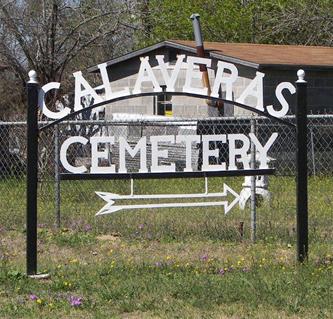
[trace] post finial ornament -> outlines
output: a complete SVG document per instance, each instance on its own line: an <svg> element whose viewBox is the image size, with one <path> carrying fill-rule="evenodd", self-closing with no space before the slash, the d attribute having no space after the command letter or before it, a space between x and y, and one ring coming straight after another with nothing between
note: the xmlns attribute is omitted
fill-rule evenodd
<svg viewBox="0 0 333 319"><path fill-rule="evenodd" d="M200 18L200 15L197 13L195 13L191 15L190 18L192 20Z"/></svg>
<svg viewBox="0 0 333 319"><path fill-rule="evenodd" d="M28 74L29 78L28 84L29 83L36 83L36 84L38 83L37 76L37 72L34 70L30 70Z"/></svg>
<svg viewBox="0 0 333 319"><path fill-rule="evenodd" d="M300 68L297 72L298 80L295 82L299 83L303 83L307 82L305 80L305 71L301 69Z"/></svg>

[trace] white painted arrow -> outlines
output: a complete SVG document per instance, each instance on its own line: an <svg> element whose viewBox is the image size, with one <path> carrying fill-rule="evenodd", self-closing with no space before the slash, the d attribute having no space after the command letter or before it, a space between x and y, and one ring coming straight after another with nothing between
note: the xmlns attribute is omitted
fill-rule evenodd
<svg viewBox="0 0 333 319"><path fill-rule="evenodd" d="M97 195L108 203L95 215L103 215L113 213L122 210L138 209L159 208L187 207L197 207L220 206L224 206L225 215L236 205L239 200L239 194L238 194L226 184L223 184L224 192L216 193L212 193L204 192L206 193L183 194L163 194L141 195L121 195L112 193L104 192L96 192ZM135 199L139 200L144 199L168 199L191 198L200 198L223 197L227 196L228 192L232 194L235 198L230 204L226 201L202 202L168 203L137 204L129 205L112 205L115 204L115 200L130 200Z"/></svg>

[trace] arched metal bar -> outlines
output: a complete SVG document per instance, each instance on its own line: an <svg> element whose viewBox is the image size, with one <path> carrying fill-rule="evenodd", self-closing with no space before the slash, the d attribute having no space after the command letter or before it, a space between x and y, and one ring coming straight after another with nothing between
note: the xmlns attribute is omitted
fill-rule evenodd
<svg viewBox="0 0 333 319"><path fill-rule="evenodd" d="M94 104L88 107L80 109L80 110L72 112L60 119L58 119L52 122L47 124L39 129L39 131L42 131L53 126L62 122L72 117L80 114L84 112L107 104L129 99L137 98L138 97L155 96L163 94L166 94L174 96L184 96L198 98L215 101L223 101L221 102L232 104L236 106L258 114L271 119L282 124L292 127L296 127L295 124L289 122L280 118L278 118L266 112L261 111L255 108L235 101L231 101L226 99L213 97L209 96L192 93L184 92L170 92L164 91L166 92L146 92L138 94L134 94L118 97L114 99L106 100L102 102Z"/></svg>

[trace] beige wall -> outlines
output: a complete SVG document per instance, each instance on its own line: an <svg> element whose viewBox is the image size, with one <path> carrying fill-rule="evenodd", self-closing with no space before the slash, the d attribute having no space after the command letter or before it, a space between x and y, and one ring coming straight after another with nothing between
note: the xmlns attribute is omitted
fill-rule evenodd
<svg viewBox="0 0 333 319"><path fill-rule="evenodd" d="M172 96L173 114L174 117L189 118L206 118L212 116L218 116L217 108L207 106L205 99L200 99L184 96ZM154 106L153 105L154 97L138 97L140 98L135 98L113 103L106 107L106 119L112 119L112 114L117 113L126 113L148 115L153 115ZM137 72L136 74L111 82L112 90L116 92L126 87L133 89L137 76ZM234 99L240 96L241 93L251 80L245 77L239 77L234 84ZM177 79L175 89L177 92L181 92L185 82L187 64L183 62L183 66ZM163 78L160 70L158 66L153 67L154 73L159 83L164 84ZM240 108L235 107L234 112L225 115L240 115L249 114L249 112ZM143 83L142 92L151 92L153 88L151 82ZM211 86L213 85L215 76L214 74L214 70L209 69L209 74ZM192 85L195 87L202 88L201 80L192 80ZM256 103L255 99L249 99L246 101L249 105L253 105ZM169 70L173 70L173 66L169 66ZM200 72L197 67L196 72Z"/></svg>

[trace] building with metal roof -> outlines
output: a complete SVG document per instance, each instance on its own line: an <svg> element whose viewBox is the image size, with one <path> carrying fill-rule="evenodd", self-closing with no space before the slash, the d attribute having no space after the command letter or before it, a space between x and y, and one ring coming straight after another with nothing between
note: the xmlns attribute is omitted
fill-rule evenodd
<svg viewBox="0 0 333 319"><path fill-rule="evenodd" d="M279 106L275 93L276 86L282 82L296 82L298 69L304 69L306 73L306 79L308 83L308 107L309 113L325 113L333 109L333 48L329 47L289 45L205 42L205 56L213 61L209 72L209 76L213 82L219 60L231 63L237 67L239 77L233 87L233 99L236 99L255 76L257 71L264 73L263 86L263 98L264 106L273 105ZM158 78L162 78L159 74L159 67L155 55L164 55L164 61L168 63L168 68L172 69L179 54L184 54L188 56L196 56L196 46L194 41L168 40L129 53L106 62L112 86L119 89L125 86L133 87L140 65L140 57L149 57L149 62ZM125 101L112 106L111 113L129 113L169 115L184 117L205 117L216 114L216 110L211 111L205 102L197 99L185 97L173 97L168 101L164 101L164 105L168 105L169 110L159 110L158 101L152 97L141 98ZM220 115L229 116L243 115L249 112L227 104ZM176 90L182 87L185 80L186 63L185 61L176 84ZM290 113L293 113L296 97L286 93L286 98L290 105ZM88 69L89 72L97 72L99 67L95 66ZM253 105L254 101L249 98L246 104ZM148 85L147 90L151 89Z"/></svg>

